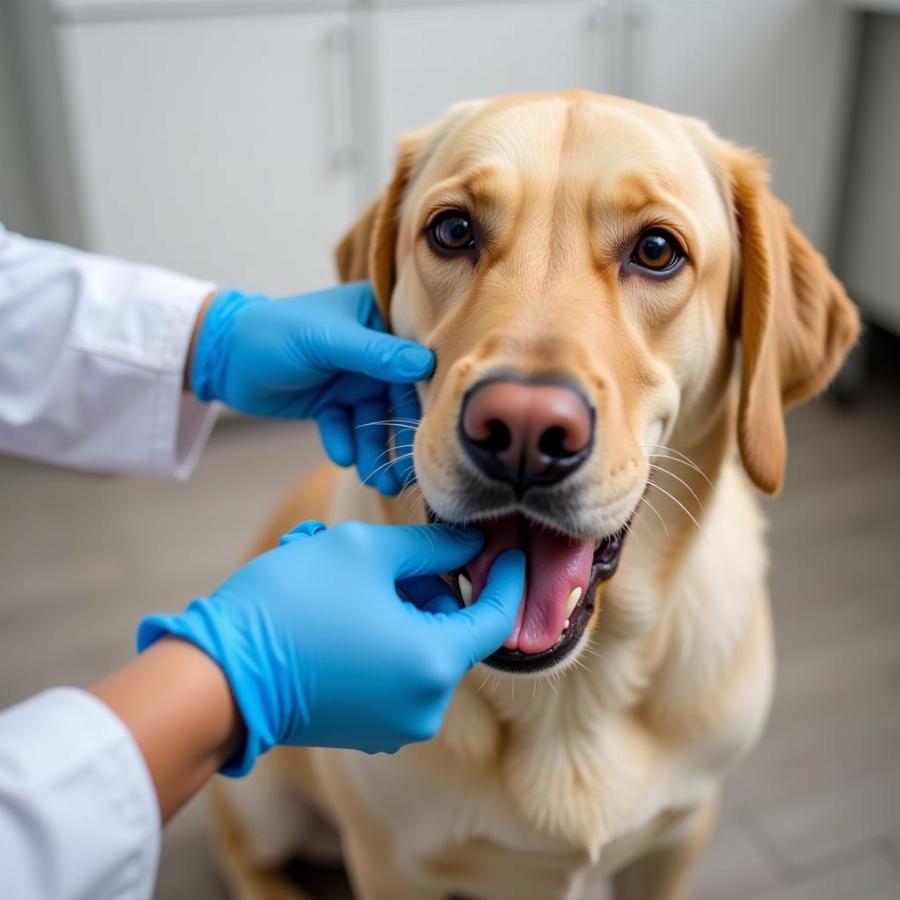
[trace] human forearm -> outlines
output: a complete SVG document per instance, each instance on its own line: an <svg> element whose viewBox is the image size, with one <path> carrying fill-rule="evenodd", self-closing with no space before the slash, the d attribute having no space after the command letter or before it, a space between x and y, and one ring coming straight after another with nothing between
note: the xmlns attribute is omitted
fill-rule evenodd
<svg viewBox="0 0 900 900"><path fill-rule="evenodd" d="M162 820L166 821L238 750L243 739L243 725L224 674L210 658L191 644L175 638L164 638L123 668L88 689L115 712L132 734L145 759L157 793Z"/></svg>

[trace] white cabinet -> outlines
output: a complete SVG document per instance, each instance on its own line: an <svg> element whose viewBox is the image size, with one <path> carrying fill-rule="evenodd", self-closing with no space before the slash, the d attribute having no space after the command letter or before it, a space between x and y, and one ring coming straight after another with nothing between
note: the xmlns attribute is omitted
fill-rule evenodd
<svg viewBox="0 0 900 900"><path fill-rule="evenodd" d="M312 288L334 281L331 250L354 213L354 177L349 165L349 14L337 11L149 20L62 23L57 30L86 234L91 248L161 264L227 284L278 294Z"/></svg>
<svg viewBox="0 0 900 900"><path fill-rule="evenodd" d="M435 120L455 101L512 92L585 88L622 94L707 119L717 131L772 158L775 186L815 243L828 251L836 203L849 45L854 34L838 4L821 0L445 0L279 0L56 0L58 38L84 223L90 247L152 261L225 282L273 292L297 291L332 281L331 248L362 203L380 191L390 174L397 136Z"/></svg>
<svg viewBox="0 0 900 900"><path fill-rule="evenodd" d="M585 88L610 92L614 87L614 49L615 3L560 0L556 2L455 4L377 8L370 13L373 68L370 102L373 106L378 152L371 175L373 192L389 175L397 136L435 120L455 101L492 96L500 93Z"/></svg>
<svg viewBox="0 0 900 900"><path fill-rule="evenodd" d="M704 118L723 136L753 147L771 159L775 190L793 209L798 223L818 246L830 250L845 124L848 61L853 36L845 13L837 4L818 0L625 0L622 17L622 92L651 104Z"/></svg>

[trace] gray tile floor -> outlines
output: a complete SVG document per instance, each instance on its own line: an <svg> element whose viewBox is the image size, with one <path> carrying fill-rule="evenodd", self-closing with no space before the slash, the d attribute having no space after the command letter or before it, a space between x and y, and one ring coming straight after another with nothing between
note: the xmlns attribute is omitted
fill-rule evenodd
<svg viewBox="0 0 900 900"><path fill-rule="evenodd" d="M696 900L884 900L900 898L900 383L877 384L861 406L843 412L822 401L790 416L791 458L787 486L780 499L768 503L773 551L772 577L779 670L774 712L762 744L729 780L721 822L696 884ZM207 590L234 566L257 528L285 489L317 453L314 432L302 426L228 421L221 423L192 480L184 484L72 473L0 458L0 706L56 683L85 684L130 657L134 623L144 611L179 607L193 594ZM158 895L161 900L219 898L224 896L207 855L200 803L192 803L167 832Z"/></svg>

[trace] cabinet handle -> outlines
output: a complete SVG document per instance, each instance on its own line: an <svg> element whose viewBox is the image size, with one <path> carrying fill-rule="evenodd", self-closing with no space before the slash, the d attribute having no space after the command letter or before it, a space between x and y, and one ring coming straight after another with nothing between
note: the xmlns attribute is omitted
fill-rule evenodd
<svg viewBox="0 0 900 900"><path fill-rule="evenodd" d="M597 84L591 85L592 77L588 79L589 85L601 91L616 92L618 79L617 74L618 64L615 34L617 27L617 13L615 2L610 1L597 4L590 12L587 21L588 39L588 68L591 75L597 74Z"/></svg>
<svg viewBox="0 0 900 900"><path fill-rule="evenodd" d="M353 50L354 36L350 25L341 24L329 29L324 38L324 94L326 129L328 145L326 164L330 171L340 173L354 168L360 162L360 156L353 142L351 81L350 74L350 55Z"/></svg>

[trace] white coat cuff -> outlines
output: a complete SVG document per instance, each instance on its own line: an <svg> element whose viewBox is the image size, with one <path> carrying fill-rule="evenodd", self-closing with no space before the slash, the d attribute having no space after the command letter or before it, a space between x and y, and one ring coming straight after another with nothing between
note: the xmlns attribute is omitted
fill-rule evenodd
<svg viewBox="0 0 900 900"><path fill-rule="evenodd" d="M205 404L183 390L184 372L196 319L203 302L214 290L213 285L160 269L148 267L143 269L138 291L146 297L144 308L159 307L157 345L162 366L158 376L156 401L153 407L151 427L152 439L150 469L151 473L185 478L190 475L205 445L217 417L218 404Z"/></svg>

